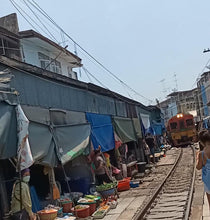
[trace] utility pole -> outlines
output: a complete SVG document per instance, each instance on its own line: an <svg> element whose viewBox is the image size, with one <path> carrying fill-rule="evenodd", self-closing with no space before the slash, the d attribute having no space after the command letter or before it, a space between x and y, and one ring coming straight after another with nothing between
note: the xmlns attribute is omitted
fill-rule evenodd
<svg viewBox="0 0 210 220"><path fill-rule="evenodd" d="M178 91L178 82L176 73L174 73L173 78L174 76L175 87L176 85L175 89L176 87L176 91Z"/></svg>

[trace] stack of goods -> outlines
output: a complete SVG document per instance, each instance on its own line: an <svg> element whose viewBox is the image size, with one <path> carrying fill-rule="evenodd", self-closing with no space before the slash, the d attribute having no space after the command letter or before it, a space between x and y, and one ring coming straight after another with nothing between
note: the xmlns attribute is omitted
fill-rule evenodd
<svg viewBox="0 0 210 220"><path fill-rule="evenodd" d="M72 201L69 197L62 196L58 201L60 207L56 206L50 205L43 210L39 212L38 212L40 219L41 220L75 220L78 218L92 218L90 217L91 215L93 219L103 218L110 209L111 208L116 208L117 204L117 200L115 192L117 186L117 182L113 182L115 183L110 183L101 185L97 187L97 191L103 196L102 200L98 193L95 193L95 195L87 195L83 198L79 198L76 202L77 206L73 206L74 203Z"/></svg>

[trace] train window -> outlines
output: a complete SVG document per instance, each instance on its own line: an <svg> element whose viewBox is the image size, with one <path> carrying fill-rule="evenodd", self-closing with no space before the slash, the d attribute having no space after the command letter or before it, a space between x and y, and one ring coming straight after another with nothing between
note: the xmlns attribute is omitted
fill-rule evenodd
<svg viewBox="0 0 210 220"><path fill-rule="evenodd" d="M185 127L184 120L181 120L179 123L180 129L184 129Z"/></svg>
<svg viewBox="0 0 210 220"><path fill-rule="evenodd" d="M177 129L177 123L175 122L171 123L170 124L171 129Z"/></svg>
<svg viewBox="0 0 210 220"><path fill-rule="evenodd" d="M187 126L193 126L193 120L191 119L187 119L186 122Z"/></svg>

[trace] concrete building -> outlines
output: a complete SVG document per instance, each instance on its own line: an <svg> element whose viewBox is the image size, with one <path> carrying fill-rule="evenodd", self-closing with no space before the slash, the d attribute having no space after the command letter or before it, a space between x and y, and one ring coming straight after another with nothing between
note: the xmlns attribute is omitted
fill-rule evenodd
<svg viewBox="0 0 210 220"><path fill-rule="evenodd" d="M18 22L16 14L12 14L7 16L0 18L0 55L4 55L6 56L47 70L53 72L69 77L73 79L77 79L77 73L73 69L81 66L81 59L66 49L42 35L32 30L20 31L19 30Z"/></svg>
<svg viewBox="0 0 210 220"><path fill-rule="evenodd" d="M198 90L196 87L195 89L184 91L180 91L174 92L168 95L166 100L162 102L159 104L162 111L164 115L165 122L167 122L170 118L174 116L178 113L183 113L188 114L188 113L193 115L196 121L198 121L198 111L199 107L198 94Z"/></svg>
<svg viewBox="0 0 210 220"><path fill-rule="evenodd" d="M163 114L165 124L166 122L167 124L167 122L170 118L174 116L178 113L176 100L175 99L174 97L168 97L166 100L160 103L159 102L159 106Z"/></svg>
<svg viewBox="0 0 210 220"><path fill-rule="evenodd" d="M200 120L202 120L207 117L209 116L210 112L210 71L206 72L204 72L201 76L197 83L198 93L199 107L198 109Z"/></svg>

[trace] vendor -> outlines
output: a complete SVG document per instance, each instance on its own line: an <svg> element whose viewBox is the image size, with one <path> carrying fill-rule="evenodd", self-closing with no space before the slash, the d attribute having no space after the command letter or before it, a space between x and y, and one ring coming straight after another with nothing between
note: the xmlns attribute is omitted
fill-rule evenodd
<svg viewBox="0 0 210 220"><path fill-rule="evenodd" d="M20 196L20 182L19 180L15 182L13 187L11 203L11 207L12 219L17 219L19 218L17 218L19 214L17 213L21 210L20 207L20 199L22 200L22 210L24 210L22 218L21 218L18 219L30 220L35 220L36 218L35 214L32 211L32 204L30 195L30 191L28 183L29 183L30 179L30 171L29 169L25 169L21 171L21 195L22 193L21 199Z"/></svg>
<svg viewBox="0 0 210 220"><path fill-rule="evenodd" d="M145 140L150 149L150 154L152 155L153 163L155 163L155 141L153 135L151 133L147 133L146 140Z"/></svg>
<svg viewBox="0 0 210 220"><path fill-rule="evenodd" d="M112 182L109 176L107 166L106 168L106 164L104 160L101 155L100 146L99 149L95 150L94 151L94 155L93 162L95 166L95 174L98 181L99 186L100 185L104 183L108 183Z"/></svg>

